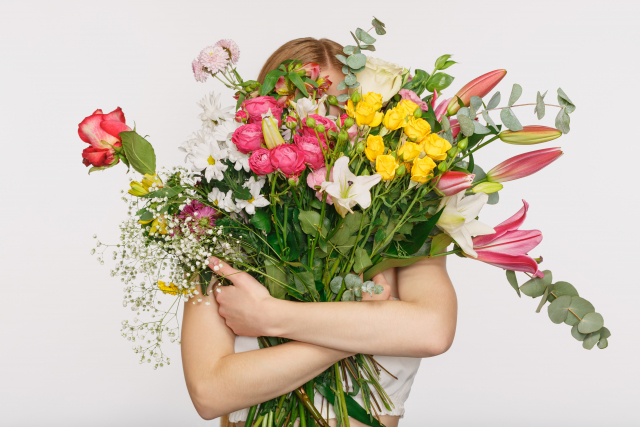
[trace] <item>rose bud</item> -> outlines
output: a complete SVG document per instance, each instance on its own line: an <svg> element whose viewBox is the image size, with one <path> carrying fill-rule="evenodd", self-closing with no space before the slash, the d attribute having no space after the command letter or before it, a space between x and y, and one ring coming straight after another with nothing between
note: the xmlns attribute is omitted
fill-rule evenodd
<svg viewBox="0 0 640 427"><path fill-rule="evenodd" d="M116 155L116 149L119 150L122 145L120 132L132 130L125 124L125 117L120 107L107 114L103 114L102 110L98 109L91 115L85 118L78 126L78 134L83 141L91 145L82 152L83 162L86 166L103 167L110 166L118 162L119 158Z"/></svg>
<svg viewBox="0 0 640 427"><path fill-rule="evenodd" d="M560 148L549 148L522 154L511 158L503 162L487 172L487 181L492 182L505 182L529 176L547 166L560 157L563 153Z"/></svg>
<svg viewBox="0 0 640 427"><path fill-rule="evenodd" d="M445 196L451 196L471 187L476 174L469 174L457 171L450 171L442 174L436 186L437 191Z"/></svg>
<svg viewBox="0 0 640 427"><path fill-rule="evenodd" d="M471 97L476 96L481 98L487 95L504 77L508 72L502 68L485 74L475 79L470 82L457 92L456 96L452 98L447 107L447 115L454 115L460 108L458 101L459 98L465 106L469 106Z"/></svg>
<svg viewBox="0 0 640 427"><path fill-rule="evenodd" d="M339 105L338 101L336 96L332 95L329 95L327 98L327 103L328 101L329 105L333 105L335 106Z"/></svg>
<svg viewBox="0 0 640 427"><path fill-rule="evenodd" d="M562 132L557 129L545 126L532 125L530 126L524 126L521 131L513 131L507 130L500 133L499 136L500 140L507 143L517 145L529 145L541 143L553 140L561 136Z"/></svg>
<svg viewBox="0 0 640 427"><path fill-rule="evenodd" d="M246 123L247 119L248 121L248 116L245 110L238 110L236 113L235 117L235 121L239 123Z"/></svg>

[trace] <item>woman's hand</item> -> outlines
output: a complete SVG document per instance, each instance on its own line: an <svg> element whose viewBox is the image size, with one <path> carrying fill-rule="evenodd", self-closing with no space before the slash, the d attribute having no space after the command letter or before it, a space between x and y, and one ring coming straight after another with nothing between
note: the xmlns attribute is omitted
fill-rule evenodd
<svg viewBox="0 0 640 427"><path fill-rule="evenodd" d="M380 294L373 294L373 296L367 292L363 292L362 297L362 301L372 301L391 300L395 300L391 295L391 287L390 285L382 273L378 273L377 275L373 276L372 280L378 285L382 285L384 291Z"/></svg>

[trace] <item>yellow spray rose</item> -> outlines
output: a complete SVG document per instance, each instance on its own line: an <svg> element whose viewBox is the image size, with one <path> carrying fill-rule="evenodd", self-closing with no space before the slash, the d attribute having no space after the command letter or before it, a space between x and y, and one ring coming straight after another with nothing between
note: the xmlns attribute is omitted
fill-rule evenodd
<svg viewBox="0 0 640 427"><path fill-rule="evenodd" d="M396 170L399 166L396 159L391 155L379 155L376 160L376 172L382 176L382 180L391 180L394 178Z"/></svg>
<svg viewBox="0 0 640 427"><path fill-rule="evenodd" d="M378 110L383 107L382 106L382 95L379 94L374 92L367 92L362 98L361 102L364 102L371 105L377 110Z"/></svg>
<svg viewBox="0 0 640 427"><path fill-rule="evenodd" d="M348 116L354 118L355 116L355 111L353 101L350 99L349 99L346 105L345 109Z"/></svg>
<svg viewBox="0 0 640 427"><path fill-rule="evenodd" d="M355 118L358 126L362 126L367 125L371 127L378 126L381 122L383 117L383 113L377 111L378 109L375 104L365 102L362 100L355 106Z"/></svg>
<svg viewBox="0 0 640 427"><path fill-rule="evenodd" d="M383 139L380 135L368 135L366 147L364 152L367 158L372 161L376 161L377 157L383 154L385 149Z"/></svg>
<svg viewBox="0 0 640 427"><path fill-rule="evenodd" d="M431 159L439 161L445 160L447 157L447 151L452 147L450 143L446 140L440 137L436 134L430 134L419 142L423 142L423 150Z"/></svg>
<svg viewBox="0 0 640 427"><path fill-rule="evenodd" d="M432 176L432 170L436 167L436 163L429 157L425 157L423 158L414 160L412 169L411 170L411 180L421 183L426 183Z"/></svg>
<svg viewBox="0 0 640 427"><path fill-rule="evenodd" d="M414 159L419 156L422 151L422 145L410 142L407 141L398 151L398 154L402 157L404 161L410 161Z"/></svg>
<svg viewBox="0 0 640 427"><path fill-rule="evenodd" d="M404 118L404 114L400 110L393 108L395 109L387 110L387 111L384 117L383 123L386 128L392 131L403 127L405 123Z"/></svg>
<svg viewBox="0 0 640 427"><path fill-rule="evenodd" d="M412 114L408 120L404 128L404 132L409 138L412 141L422 140L427 135L431 132L431 128L429 124L426 120L419 118L415 118Z"/></svg>
<svg viewBox="0 0 640 427"><path fill-rule="evenodd" d="M409 115L413 115L413 114L418 107L418 105L412 101L408 99L404 99L400 101L400 102L395 108L402 112L405 117Z"/></svg>

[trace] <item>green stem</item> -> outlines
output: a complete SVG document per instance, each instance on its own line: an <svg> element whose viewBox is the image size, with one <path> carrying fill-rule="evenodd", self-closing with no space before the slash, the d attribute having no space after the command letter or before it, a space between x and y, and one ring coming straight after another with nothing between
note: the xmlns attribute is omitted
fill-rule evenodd
<svg viewBox="0 0 640 427"><path fill-rule="evenodd" d="M257 409L259 405L255 405L250 408L245 424L247 426L251 426L255 416Z"/></svg>
<svg viewBox="0 0 640 427"><path fill-rule="evenodd" d="M345 401L343 386L341 381L340 374L339 363L334 363L334 369L336 380L336 385L338 397L339 402L341 406L341 413L344 424L345 427L350 427L348 414L346 406L346 399Z"/></svg>

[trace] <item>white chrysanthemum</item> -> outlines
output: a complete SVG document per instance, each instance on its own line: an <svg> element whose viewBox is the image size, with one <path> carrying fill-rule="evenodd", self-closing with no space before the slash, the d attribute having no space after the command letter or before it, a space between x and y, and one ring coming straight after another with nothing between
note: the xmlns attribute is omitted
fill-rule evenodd
<svg viewBox="0 0 640 427"><path fill-rule="evenodd" d="M233 194L232 190L229 190L226 194L223 203L225 212L226 211L232 213L236 213L242 210L240 208L234 203L233 198Z"/></svg>
<svg viewBox="0 0 640 427"><path fill-rule="evenodd" d="M240 50L237 44L233 40L227 39L222 39L217 42L214 46L219 46L226 49L231 57L229 59L232 64L236 64L238 62L240 55Z"/></svg>
<svg viewBox="0 0 640 427"><path fill-rule="evenodd" d="M223 70L227 65L229 61L229 55L226 49L220 46L209 46L204 48L199 55L198 59L202 66L206 68L210 73L214 74L218 72Z"/></svg>
<svg viewBox="0 0 640 427"><path fill-rule="evenodd" d="M178 149L186 153L185 160L185 164L192 157L195 147L200 143L204 143L204 137L200 137L199 133L194 133L191 138L183 143Z"/></svg>
<svg viewBox="0 0 640 427"><path fill-rule="evenodd" d="M208 194L208 198L218 210L224 210L225 208L225 202L226 194L218 189L219 188L213 188L211 192Z"/></svg>
<svg viewBox="0 0 640 427"><path fill-rule="evenodd" d="M203 83L207 80L208 76L206 72L205 72L201 63L200 63L198 59L195 59L192 63L192 68L194 75L195 80L199 82L203 82Z"/></svg>
<svg viewBox="0 0 640 427"><path fill-rule="evenodd" d="M243 124L239 123L234 120L225 120L219 122L218 126L216 126L212 133L213 138L219 142L230 143L234 132Z"/></svg>
<svg viewBox="0 0 640 427"><path fill-rule="evenodd" d="M247 214L254 215L256 207L262 207L267 206L271 203L261 194L261 189L264 184L263 180L256 181L253 175L243 186L249 189L252 197L248 200L242 200L236 199L236 203L238 210L245 209Z"/></svg>
<svg viewBox="0 0 640 427"><path fill-rule="evenodd" d="M204 110L198 117L203 121L203 126L207 127L208 129L213 130L223 121L233 121L234 114L230 112L234 107L228 107L222 108L218 101L221 95L222 94L215 95L215 92L211 92L209 95L205 95L197 104Z"/></svg>
<svg viewBox="0 0 640 427"><path fill-rule="evenodd" d="M218 142L213 139L212 135L204 130L200 130L194 134L195 143L189 156L193 165L192 169L195 171L204 171L206 180L214 179L219 180L223 180L223 173L228 166L222 162L228 158L228 150L219 146Z"/></svg>
<svg viewBox="0 0 640 427"><path fill-rule="evenodd" d="M238 171L244 169L246 173L251 171L250 167L249 162L250 155L242 153L238 151L236 145L232 143L227 144L228 150L228 155L229 161L234 162L234 169Z"/></svg>

